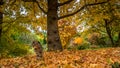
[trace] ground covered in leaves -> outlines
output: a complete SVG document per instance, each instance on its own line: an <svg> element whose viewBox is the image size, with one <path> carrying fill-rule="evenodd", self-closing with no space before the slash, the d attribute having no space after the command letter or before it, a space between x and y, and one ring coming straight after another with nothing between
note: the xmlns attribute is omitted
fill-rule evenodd
<svg viewBox="0 0 120 68"><path fill-rule="evenodd" d="M112 68L111 65L112 63L116 62L120 63L120 47L118 48L106 48L94 50L75 50L77 51L73 50L75 51L71 50L65 50L61 52L45 52L44 55L44 60L36 60L36 57L34 56L16 57L18 58L1 59L0 62L0 68Z"/></svg>

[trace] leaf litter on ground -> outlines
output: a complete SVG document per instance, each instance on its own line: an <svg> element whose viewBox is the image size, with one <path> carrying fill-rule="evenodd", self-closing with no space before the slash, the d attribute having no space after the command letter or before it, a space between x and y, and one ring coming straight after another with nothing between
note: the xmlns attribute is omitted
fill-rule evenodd
<svg viewBox="0 0 120 68"><path fill-rule="evenodd" d="M112 68L111 65L112 63L116 62L120 63L120 47L116 47L118 48L105 48L94 50L64 50L61 52L44 52L43 58L45 58L41 60L37 60L35 55L31 55L22 57L11 58L5 59L1 59L0 62L0 68Z"/></svg>

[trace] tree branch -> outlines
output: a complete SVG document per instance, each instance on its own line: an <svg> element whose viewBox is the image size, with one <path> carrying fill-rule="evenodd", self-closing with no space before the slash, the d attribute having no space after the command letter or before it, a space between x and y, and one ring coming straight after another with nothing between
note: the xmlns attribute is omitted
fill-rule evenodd
<svg viewBox="0 0 120 68"><path fill-rule="evenodd" d="M40 9L42 11L46 14L48 13L40 6L38 1L35 0L35 1Z"/></svg>
<svg viewBox="0 0 120 68"><path fill-rule="evenodd" d="M11 4L9 5L13 5L16 1L17 0L13 0Z"/></svg>
<svg viewBox="0 0 120 68"><path fill-rule="evenodd" d="M3 5L4 4L3 0L0 0L0 5Z"/></svg>
<svg viewBox="0 0 120 68"><path fill-rule="evenodd" d="M22 0L25 2L35 2L37 0Z"/></svg>
<svg viewBox="0 0 120 68"><path fill-rule="evenodd" d="M106 3L110 0L108 0L104 2L95 3L91 4L87 4L81 7L81 8L74 12L70 14L59 17L57 18L60 19L71 16L75 14L76 14L82 10L86 7L88 6L92 6L102 4Z"/></svg>
<svg viewBox="0 0 120 68"><path fill-rule="evenodd" d="M73 1L75 0L69 0L63 3L58 3L58 6L62 6L66 4L68 4Z"/></svg>

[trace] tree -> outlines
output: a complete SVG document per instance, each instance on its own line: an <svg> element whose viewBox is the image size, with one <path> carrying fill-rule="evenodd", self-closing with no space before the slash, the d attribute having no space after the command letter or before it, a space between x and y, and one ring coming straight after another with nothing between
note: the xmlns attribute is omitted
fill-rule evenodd
<svg viewBox="0 0 120 68"><path fill-rule="evenodd" d="M3 18L3 14L2 10L3 0L0 0L0 9L1 7L0 12L0 43L1 41L2 28Z"/></svg>
<svg viewBox="0 0 120 68"><path fill-rule="evenodd" d="M114 45L114 42L111 34L111 30L109 26L109 23L111 23L106 20L104 20L105 22L105 27L108 35L111 41L112 45Z"/></svg>
<svg viewBox="0 0 120 68"><path fill-rule="evenodd" d="M119 2L120 1L116 0L117 1L111 0L111 1L105 4L94 7L95 8L97 9L94 11L94 15L92 11L91 14L93 14L92 17L89 18L94 18L93 21L91 21L93 25L92 26L96 29L97 29L102 33L106 34L109 39L111 42L112 46L116 46L114 45L116 44L119 45L117 44L118 40L117 41L116 43L116 40L114 38L115 34L116 36L116 33L119 40L119 33L120 29L119 31L120 24L119 20L120 22L120 12L118 11L120 11L119 7L120 9ZM99 17L97 17L98 14Z"/></svg>
<svg viewBox="0 0 120 68"><path fill-rule="evenodd" d="M108 1L99 2L95 2L82 5L82 7L75 9L74 12L70 11L71 13L64 15L59 15L61 14L57 11L60 11L62 9L60 7L67 5L71 3L75 4L73 3L77 2L73 0L64 1L58 0L60 1L56 0L49 0L45 1L49 4L47 4L47 8L48 8L46 12L39 4L37 0L33 0L35 1L31 1L32 2L38 3L37 4L42 11L46 14L47 14L47 38L48 50L51 51L59 50L62 51L62 47L59 34L58 28L58 24L57 23L59 19L65 18L73 15L76 14L85 8L89 6L98 5L99 4L103 4L109 1L107 0ZM24 0L22 1L29 2L31 2L26 0Z"/></svg>
<svg viewBox="0 0 120 68"><path fill-rule="evenodd" d="M88 3L85 3L85 1L81 1L69 0L68 1L64 0L22 0L22 1L20 0L18 1L15 0L11 1L6 1L5 4L8 5L6 4L11 3L7 6L11 6L10 9L8 8L10 10L13 12L12 14L16 13L16 16L14 17L21 16L26 17L28 15L29 17L33 17L32 18L31 22L32 21L36 19L32 16L30 16L30 12L31 13L29 9L32 7L33 15L38 14L42 13L41 14L40 18L43 14L46 18L47 15L47 38L48 50L50 51L54 51L58 50L62 51L63 50L58 29L58 20L62 19L63 18L69 17L74 15L81 11L83 11L83 9L88 8L90 6L92 6L106 3L110 0L96 1L97 0L90 1L88 0ZM23 12L27 14L25 14L21 15L23 14L21 12L25 10L25 8L27 12ZM41 10L36 10L36 11L34 10L38 7ZM24 1L25 3L21 2ZM28 12L29 14L26 13ZM23 20L18 20L21 21ZM24 4L26 3L26 5Z"/></svg>

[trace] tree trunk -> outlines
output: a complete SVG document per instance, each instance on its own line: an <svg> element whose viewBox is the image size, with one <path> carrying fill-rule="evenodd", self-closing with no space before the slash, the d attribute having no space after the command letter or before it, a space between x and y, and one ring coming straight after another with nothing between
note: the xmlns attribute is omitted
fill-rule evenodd
<svg viewBox="0 0 120 68"><path fill-rule="evenodd" d="M118 42L120 45L120 31L118 34Z"/></svg>
<svg viewBox="0 0 120 68"><path fill-rule="evenodd" d="M120 31L118 34L118 42L117 42L120 47Z"/></svg>
<svg viewBox="0 0 120 68"><path fill-rule="evenodd" d="M116 44L116 48L118 46L120 46L120 31L118 34L118 38L115 44Z"/></svg>
<svg viewBox="0 0 120 68"><path fill-rule="evenodd" d="M3 0L0 0L0 42L1 40L2 32L2 28L3 18L3 14L2 10Z"/></svg>
<svg viewBox="0 0 120 68"><path fill-rule="evenodd" d="M111 31L109 25L109 23L106 19L105 22L105 27L110 40L112 44L112 46L114 46L114 42L112 36L111 35Z"/></svg>
<svg viewBox="0 0 120 68"><path fill-rule="evenodd" d="M57 12L58 8L58 1L56 0L48 0L48 6L47 19L47 39L48 51L55 51L59 50L62 51L62 49L63 51L62 46L59 33L58 28L58 22L57 24L58 20L58 16Z"/></svg>

